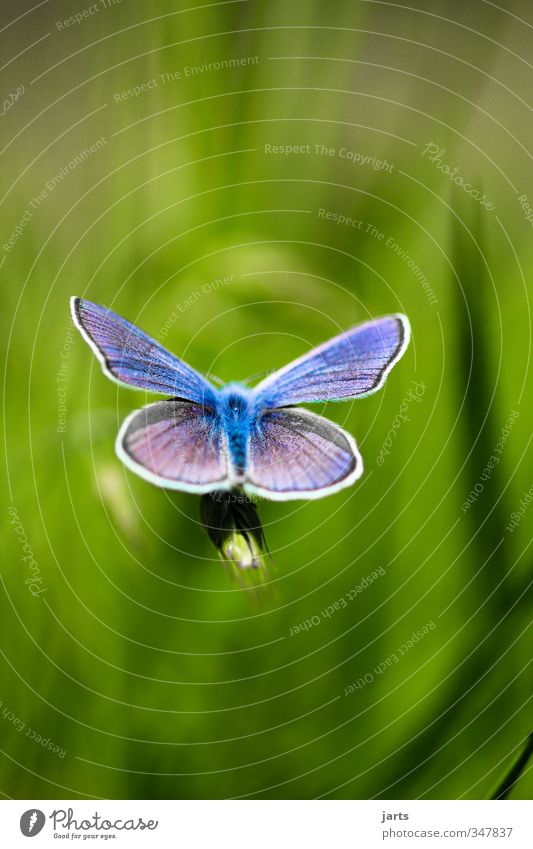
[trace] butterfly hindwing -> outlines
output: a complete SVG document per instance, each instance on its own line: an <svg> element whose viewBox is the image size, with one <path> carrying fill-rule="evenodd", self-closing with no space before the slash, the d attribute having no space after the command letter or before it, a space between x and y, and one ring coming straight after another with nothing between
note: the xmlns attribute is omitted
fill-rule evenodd
<svg viewBox="0 0 533 849"><path fill-rule="evenodd" d="M335 424L322 417L303 409L286 408L279 410L269 410L262 415L252 429L249 444L245 487L251 492L273 500L282 500L318 498L336 491L350 484L363 474L362 458L352 437Z"/></svg>
<svg viewBox="0 0 533 849"><path fill-rule="evenodd" d="M367 395L378 390L383 384L390 370L403 354L409 342L410 326L406 316L400 314L381 317L353 328L314 349L297 360L266 378L254 389L258 405L267 408L275 408L310 402L347 399Z"/></svg>
<svg viewBox="0 0 533 849"><path fill-rule="evenodd" d="M131 469L145 479L160 486L200 493L227 487L228 465L223 439L218 420L214 414L201 405L175 399L170 399L151 404L131 414L124 422L117 437L116 448L118 456Z"/></svg>
<svg viewBox="0 0 533 849"><path fill-rule="evenodd" d="M131 323L106 308L74 296L71 300L71 309L74 322L101 362L104 373L114 381L152 392L175 396L209 406L213 404L213 388L201 375Z"/></svg>

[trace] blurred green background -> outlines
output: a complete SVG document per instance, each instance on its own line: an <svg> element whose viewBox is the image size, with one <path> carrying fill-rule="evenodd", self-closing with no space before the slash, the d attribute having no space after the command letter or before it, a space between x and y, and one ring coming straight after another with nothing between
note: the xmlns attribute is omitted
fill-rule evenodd
<svg viewBox="0 0 533 849"><path fill-rule="evenodd" d="M508 768L531 727L530 565L531 409L529 284L533 266L531 221L533 125L533 20L528 3L419 2L403 6L379 2L227 2L196 9L164 0L151 10L129 3L43 3L31 13L27 0L3 14L2 216L1 265L5 477L2 556L0 791L13 798L278 798L486 798ZM105 304L143 328L201 371L230 381L275 369L344 328L385 312L404 311L411 320L414 341L382 392L361 401L318 409L354 433L365 461L365 476L351 488L321 501L258 505L273 559L263 588L251 595L230 579L198 522L198 498L157 489L124 470L112 450L119 423L145 399L106 380L89 348L70 324L68 298L75 293ZM513 799L531 796L531 772L512 791ZM426 632L401 655L401 647L424 626ZM361 223L339 224L327 211Z"/></svg>

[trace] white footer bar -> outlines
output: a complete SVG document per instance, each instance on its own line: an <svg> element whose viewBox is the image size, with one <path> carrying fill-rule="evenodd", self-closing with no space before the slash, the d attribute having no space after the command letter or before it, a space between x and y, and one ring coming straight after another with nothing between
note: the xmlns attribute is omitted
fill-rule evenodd
<svg viewBox="0 0 533 849"><path fill-rule="evenodd" d="M456 847L491 847L528 849L532 846L531 803L524 801L295 801L282 800L218 801L127 800L107 801L9 801L0 802L0 823L1 845L6 847L80 845L130 847L141 846L234 849L322 849L326 847L368 849L375 847L406 847L413 849ZM27 840L34 837L35 845Z"/></svg>

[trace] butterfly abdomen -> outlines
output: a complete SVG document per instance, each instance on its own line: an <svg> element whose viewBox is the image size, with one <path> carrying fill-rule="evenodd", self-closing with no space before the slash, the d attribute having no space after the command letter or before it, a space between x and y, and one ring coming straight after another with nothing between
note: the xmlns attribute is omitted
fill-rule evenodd
<svg viewBox="0 0 533 849"><path fill-rule="evenodd" d="M223 394L222 414L229 453L231 461L238 479L243 478L247 462L247 456L251 414L247 394L238 388L229 387Z"/></svg>
<svg viewBox="0 0 533 849"><path fill-rule="evenodd" d="M231 429L228 433L228 441L232 462L237 471L242 474L244 471L246 463L246 436L241 430Z"/></svg>

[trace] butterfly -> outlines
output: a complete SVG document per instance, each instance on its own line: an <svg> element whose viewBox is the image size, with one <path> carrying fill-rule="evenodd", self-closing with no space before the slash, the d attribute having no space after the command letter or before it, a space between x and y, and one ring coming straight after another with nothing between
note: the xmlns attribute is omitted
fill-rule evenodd
<svg viewBox="0 0 533 849"><path fill-rule="evenodd" d="M348 400L370 395L382 387L389 372L406 351L410 337L409 319L403 314L388 315L360 324L315 348L269 376L252 389L233 381L219 388L128 321L104 307L74 296L70 305L74 323L97 356L108 379L137 389L170 396L130 413L120 428L115 445L119 459L136 474L158 486L199 494L221 490L243 489L246 493L277 501L320 498L350 485L363 474L363 461L353 437L333 422L296 405L307 403Z"/></svg>

